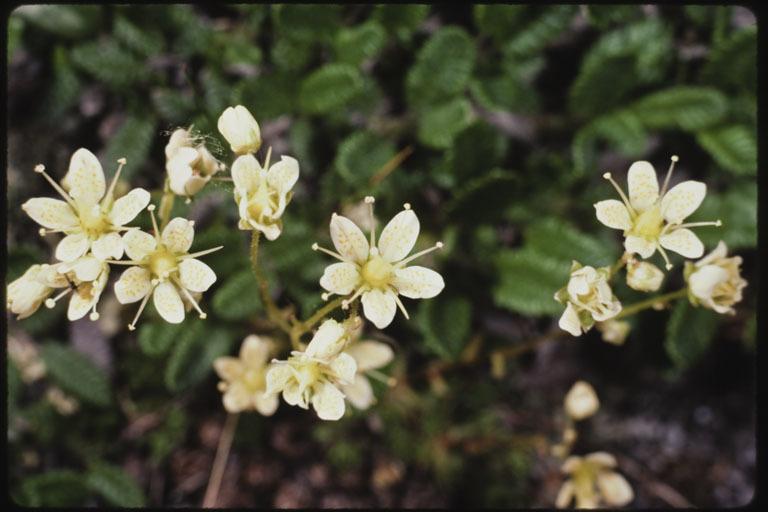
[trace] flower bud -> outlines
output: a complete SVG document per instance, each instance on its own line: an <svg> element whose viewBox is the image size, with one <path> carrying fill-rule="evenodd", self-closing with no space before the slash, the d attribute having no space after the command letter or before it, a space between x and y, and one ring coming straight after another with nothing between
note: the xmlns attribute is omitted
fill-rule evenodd
<svg viewBox="0 0 768 512"><path fill-rule="evenodd" d="M261 147L261 139L259 125L249 111L242 104L235 107L228 107L222 114L218 120L218 128L220 132L231 146L232 151L237 154L248 154L255 153Z"/></svg>
<svg viewBox="0 0 768 512"><path fill-rule="evenodd" d="M651 263L645 261L639 262L636 260L632 259L627 262L627 284L632 288L639 291L648 292L652 292L659 289L662 283L665 274L656 266Z"/></svg>
<svg viewBox="0 0 768 512"><path fill-rule="evenodd" d="M721 240L716 249L694 264L687 261L684 273L689 286L689 297L694 304L698 303L721 314L727 313L734 314L733 304L738 303L742 298L742 289L747 285L747 281L742 278L740 273L741 257L737 256L727 258L727 245Z"/></svg>
<svg viewBox="0 0 768 512"><path fill-rule="evenodd" d="M35 312L43 302L50 296L53 291L53 287L48 286L37 279L40 272L43 268L41 265L32 265L23 275L8 285L7 290L7 308L13 313L18 315L18 319L26 318Z"/></svg>
<svg viewBox="0 0 768 512"><path fill-rule="evenodd" d="M612 319L607 321L597 323L597 327L601 332L604 341L616 345L622 345L627 337L630 327L629 323L625 321Z"/></svg>
<svg viewBox="0 0 768 512"><path fill-rule="evenodd" d="M585 381L577 381L572 387L565 397L565 408L567 413L575 420L583 420L593 415L599 409L599 400L593 387Z"/></svg>

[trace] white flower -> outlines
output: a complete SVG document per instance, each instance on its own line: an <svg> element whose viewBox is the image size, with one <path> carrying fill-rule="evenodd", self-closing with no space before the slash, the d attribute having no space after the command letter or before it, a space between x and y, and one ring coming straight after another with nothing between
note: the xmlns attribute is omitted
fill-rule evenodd
<svg viewBox="0 0 768 512"><path fill-rule="evenodd" d="M596 393L593 387L586 381L580 380L575 383L566 395L565 400L565 409L569 416L576 420L583 420L593 415L598 409L600 404Z"/></svg>
<svg viewBox="0 0 768 512"><path fill-rule="evenodd" d="M37 264L29 267L25 273L7 286L7 309L16 314L18 319L22 319L27 317L34 313L39 307L50 295L55 288L38 281L37 277L44 266Z"/></svg>
<svg viewBox="0 0 768 512"><path fill-rule="evenodd" d="M223 112L218 120L218 128L220 132L231 146L232 151L237 154L246 154L255 153L261 147L261 139L259 125L249 111L242 104L235 107L229 107Z"/></svg>
<svg viewBox="0 0 768 512"><path fill-rule="evenodd" d="M299 164L294 158L285 156L266 170L258 162L251 154L238 157L232 167L232 177L235 185L234 198L239 209L240 219L238 225L240 229L246 230L255 229L261 231L270 240L274 240L280 236L283 226L281 218L285 208L293 195L292 188L298 179L299 173ZM270 151L266 160L265 167L269 166Z"/></svg>
<svg viewBox="0 0 768 512"><path fill-rule="evenodd" d="M685 275L689 285L689 296L694 304L699 303L722 314L726 313L734 314L733 304L740 302L742 298L742 289L747 285L747 281L742 278L740 272L740 266L743 259L739 256L727 257L727 247L724 241L720 241L716 249L696 263L686 262Z"/></svg>
<svg viewBox="0 0 768 512"><path fill-rule="evenodd" d="M201 190L210 180L213 175L224 167L219 161L214 158L204 145L193 138L188 130L180 128L173 132L165 149L166 159L166 169L168 173L170 189L177 195L191 197Z"/></svg>
<svg viewBox="0 0 768 512"><path fill-rule="evenodd" d="M160 234L151 205L150 209L155 232L155 236L139 230L131 230L122 237L127 255L132 260L113 263L133 265L125 270L115 285L115 295L120 303L125 304L142 301L134 320L128 327L132 330L151 295L156 309L163 319L171 323L181 323L185 316L185 309L181 294L187 299L198 312L201 318L207 317L200 308L193 294L206 291L216 280L216 275L209 266L196 258L220 249L221 246L192 254L188 253L194 237L194 222L178 217L171 220Z"/></svg>
<svg viewBox="0 0 768 512"><path fill-rule="evenodd" d="M659 289L664 278L664 273L656 266L649 262L639 262L631 257L627 263L627 275L626 280L628 285L635 290L647 292L652 292Z"/></svg>
<svg viewBox="0 0 768 512"><path fill-rule="evenodd" d="M267 363L271 344L268 338L250 335L243 341L238 358L227 356L217 358L214 362L214 368L222 380L219 384L219 389L224 392L222 399L226 410L233 413L254 409L264 416L270 416L275 412L279 401L276 394L266 395L266 374L270 367Z"/></svg>
<svg viewBox="0 0 768 512"><path fill-rule="evenodd" d="M74 321L84 317L91 310L89 317L92 321L98 320L100 316L96 309L100 297L106 286L110 270L108 263L98 259L92 254L88 254L72 262L65 262L43 267L37 278L46 285L55 288L66 288L55 297L47 299L45 303L46 307L53 308L57 301L71 292L67 315L69 321Z"/></svg>
<svg viewBox="0 0 768 512"><path fill-rule="evenodd" d="M667 270L672 268L664 248L676 252L688 258L699 258L703 253L703 244L688 227L707 225L721 225L720 221L712 222L682 223L682 221L697 209L706 195L706 184L691 180L680 183L667 191L667 186L678 156L674 156L660 193L656 174L652 165L646 161L637 161L632 164L628 173L629 199L612 179L610 173L605 173L604 177L614 185L623 201L613 200L600 201L594 205L598 220L609 227L623 230L625 237L624 245L627 252L639 254L643 258L650 258L658 248L665 261Z"/></svg>
<svg viewBox="0 0 768 512"><path fill-rule="evenodd" d="M602 334L603 340L614 345L622 345L626 338L630 329L630 324L625 321L612 319L602 322L597 322L596 325L598 329Z"/></svg>
<svg viewBox="0 0 768 512"><path fill-rule="evenodd" d="M342 351L349 340L349 334L344 325L330 319L322 324L304 352L294 350L287 361L272 360L274 365L268 372L266 378L267 394L275 394L281 392L284 400L289 404L307 409L311 402L319 418L325 420L338 420L344 415L345 409L344 395L339 387L353 383L357 368L355 359Z"/></svg>
<svg viewBox="0 0 768 512"><path fill-rule="evenodd" d="M574 260L568 285L557 291L554 299L567 307L559 321L559 327L578 337L582 331L586 332L594 325L595 321L605 321L615 316L620 312L622 307L620 302L613 294L608 281L611 270L607 267L596 269L590 266L583 266Z"/></svg>
<svg viewBox="0 0 768 512"><path fill-rule="evenodd" d="M566 480L558 493L555 504L557 508L568 508L575 496L576 508L596 508L602 503L614 507L625 506L635 497L632 488L624 477L610 469L616 467L616 458L606 452L594 452L583 457L575 456L568 457L563 464L561 470L571 475L570 479Z"/></svg>
<svg viewBox="0 0 768 512"><path fill-rule="evenodd" d="M93 153L82 147L72 155L68 171L60 187L44 170L44 166L39 165L34 169L43 175L66 201L49 198L32 198L21 206L31 218L48 230L41 229L40 233L62 232L67 235L58 244L55 255L59 261L71 262L86 254L90 250L96 258L102 261L110 258L121 259L124 250L119 232L128 229L123 226L134 219L149 203L150 195L145 189L135 188L119 199L114 200L114 188L126 159L119 159L120 165L108 189L106 187L105 178L101 165Z"/></svg>
<svg viewBox="0 0 768 512"><path fill-rule="evenodd" d="M362 295L363 314L379 329L388 326L393 319L398 306L408 319L408 315L397 294L410 298L432 298L439 294L445 286L440 274L430 269L419 266L406 267L407 263L435 249L442 248L443 244L439 242L433 247L406 258L414 246L419 232L419 221L407 203L405 209L393 217L382 232L377 245L375 239L375 229L370 231L370 244L358 226L349 219L334 213L330 225L331 238L338 253L313 245L313 250L321 250L335 257L342 262L327 266L319 284L330 293L322 294L325 300L330 294L353 295L342 304L346 308L356 298ZM373 223L373 198L367 196L366 200L370 205L370 215Z"/></svg>
<svg viewBox="0 0 768 512"><path fill-rule="evenodd" d="M394 354L389 345L377 341L367 340L353 343L344 351L355 359L357 367L357 372L352 383L341 386L341 390L352 405L359 409L367 409L374 401L374 395L370 382L364 374L375 370L388 364L394 358Z"/></svg>

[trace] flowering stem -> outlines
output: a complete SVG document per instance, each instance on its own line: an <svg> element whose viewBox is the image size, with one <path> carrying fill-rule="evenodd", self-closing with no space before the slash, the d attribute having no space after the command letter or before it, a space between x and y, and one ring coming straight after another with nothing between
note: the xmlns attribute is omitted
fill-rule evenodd
<svg viewBox="0 0 768 512"><path fill-rule="evenodd" d="M309 331L312 327L329 313L341 305L344 300L343 296L338 298L330 302L317 311L308 319L301 324L302 333Z"/></svg>
<svg viewBox="0 0 768 512"><path fill-rule="evenodd" d="M215 506L226 463L234 436L239 416L237 413L228 413L227 419L220 437L214 462L207 488L204 496L202 508L210 508Z"/></svg>
<svg viewBox="0 0 768 512"><path fill-rule="evenodd" d="M611 268L610 273L610 278L613 278L616 273L625 265L631 256L628 252L624 252L624 253L616 264Z"/></svg>
<svg viewBox="0 0 768 512"><path fill-rule="evenodd" d="M287 334L291 335L292 331L291 327L278 308L273 301L269 293L268 281L261 271L258 262L259 243L260 233L258 230L253 230L250 255L252 269L259 285L259 293L261 301L265 308L270 319L282 329Z"/></svg>
<svg viewBox="0 0 768 512"><path fill-rule="evenodd" d="M169 179L166 178L164 186L163 196L162 196L158 212L158 215L161 221L161 231L168 224L175 197L175 194L170 190Z"/></svg>
<svg viewBox="0 0 768 512"><path fill-rule="evenodd" d="M689 289L683 287L682 289L662 295L651 298L631 305L622 309L619 314L612 318L614 320L631 315L660 303L666 303L672 300L685 295Z"/></svg>

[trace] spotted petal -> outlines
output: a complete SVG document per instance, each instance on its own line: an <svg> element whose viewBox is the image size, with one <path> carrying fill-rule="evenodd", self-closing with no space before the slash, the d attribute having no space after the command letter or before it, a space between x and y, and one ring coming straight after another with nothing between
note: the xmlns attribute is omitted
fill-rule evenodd
<svg viewBox="0 0 768 512"><path fill-rule="evenodd" d="M68 262L74 261L84 255L87 251L91 244L91 243L87 236L83 233L79 233L64 237L57 246L55 254L56 258L61 261Z"/></svg>
<svg viewBox="0 0 768 512"><path fill-rule="evenodd" d="M325 270L323 275L320 280L320 285L326 290L341 295L345 295L352 292L361 279L357 264L345 262L330 264Z"/></svg>
<svg viewBox="0 0 768 512"><path fill-rule="evenodd" d="M105 177L101 165L95 155L85 148L80 148L72 155L68 171L64 178L62 179L62 183L69 192L72 197L76 198L88 203L97 203L104 195L106 188Z"/></svg>
<svg viewBox="0 0 768 512"><path fill-rule="evenodd" d="M340 390L331 384L325 382L321 387L319 391L314 394L312 398L312 404L320 419L327 420L338 420L344 415L345 407L344 396Z"/></svg>
<svg viewBox="0 0 768 512"><path fill-rule="evenodd" d="M179 294L174 285L166 281L157 285L153 294L153 302L157 311L163 319L170 323L180 323L184 320L185 312L184 305Z"/></svg>
<svg viewBox="0 0 768 512"><path fill-rule="evenodd" d="M611 228L625 230L632 228L632 223L629 212L624 204L620 201L612 199L598 202L594 206L596 210L596 215L598 220L605 225Z"/></svg>
<svg viewBox="0 0 768 512"><path fill-rule="evenodd" d="M569 302L567 305L566 309L559 320L558 324L560 328L568 332L574 336L581 336L581 323L579 319L578 314L573 305Z"/></svg>
<svg viewBox="0 0 768 512"><path fill-rule="evenodd" d="M346 217L334 214L330 223L330 234L335 247L341 256L347 260L361 264L368 260L369 252L369 244L359 227L352 221Z"/></svg>
<svg viewBox="0 0 768 512"><path fill-rule="evenodd" d="M266 375L266 393L269 394L277 393L283 390L294 378L293 373L287 364L279 364L273 365Z"/></svg>
<svg viewBox="0 0 768 512"><path fill-rule="evenodd" d="M679 224L699 207L706 194L706 184L701 182L689 180L678 184L667 192L662 199L661 208L662 215L667 222L674 224Z"/></svg>
<svg viewBox="0 0 768 512"><path fill-rule="evenodd" d="M291 157L286 156L282 156L281 161L271 166L267 172L267 182L271 188L277 190L279 195L283 195L293 188L299 176L299 165L297 160Z"/></svg>
<svg viewBox="0 0 768 512"><path fill-rule="evenodd" d="M362 410L366 409L372 404L374 397L373 391L370 383L366 377L361 374L357 374L352 383L343 387L342 389L348 401L357 408Z"/></svg>
<svg viewBox="0 0 768 512"><path fill-rule="evenodd" d="M242 190L248 195L250 195L257 191L265 172L254 156L250 154L246 154L238 157L234 162L231 169L232 176L235 187Z"/></svg>
<svg viewBox="0 0 768 512"><path fill-rule="evenodd" d="M64 263L61 268L62 272L68 272L73 270L77 279L84 282L94 281L100 275L104 268L104 263L91 254L89 254L70 263Z"/></svg>
<svg viewBox="0 0 768 512"><path fill-rule="evenodd" d="M140 230L128 230L123 236L123 245L126 253L131 260L139 262L149 254L154 251L157 246L157 241L152 235Z"/></svg>
<svg viewBox="0 0 768 512"><path fill-rule="evenodd" d="M123 226L132 220L149 204L150 198L149 192L141 188L137 188L132 190L124 196L116 200L109 214L110 220L114 226Z"/></svg>
<svg viewBox="0 0 768 512"><path fill-rule="evenodd" d="M628 235L626 238L624 243L626 251L632 254L637 253L643 258L648 258L653 255L656 249L656 243L654 240L650 240L632 235Z"/></svg>
<svg viewBox="0 0 768 512"><path fill-rule="evenodd" d="M228 382L236 381L244 374L243 362L238 358L227 356L223 356L215 359L213 365L216 372L221 379Z"/></svg>
<svg viewBox="0 0 768 512"><path fill-rule="evenodd" d="M168 250L174 253L186 253L191 246L194 236L193 222L180 217L176 217L169 222L163 231L161 237L162 241Z"/></svg>
<svg viewBox="0 0 768 512"><path fill-rule="evenodd" d="M676 252L687 258L698 258L702 256L704 251L704 246L698 237L690 230L686 228L677 229L660 237L659 242L663 248Z"/></svg>
<svg viewBox="0 0 768 512"><path fill-rule="evenodd" d="M378 242L378 248L382 258L388 262L393 263L402 260L410 253L414 246L419 233L420 225L417 217L412 210L406 209L395 215L385 227L382 232Z"/></svg>
<svg viewBox="0 0 768 512"><path fill-rule="evenodd" d="M444 281L441 275L433 270L419 266L408 267L394 270L394 278L391 283L398 291L401 295L411 298L430 298L434 297L440 293L444 287Z"/></svg>
<svg viewBox="0 0 768 512"><path fill-rule="evenodd" d="M361 341L351 345L346 351L356 360L358 372L363 372L368 370L382 367L389 363L394 357L394 353L389 345L374 341Z"/></svg>
<svg viewBox="0 0 768 512"><path fill-rule="evenodd" d="M266 337L260 337L256 335L249 335L244 340L239 353L240 359L250 366L262 366L266 364L269 356L270 347L270 343Z"/></svg>
<svg viewBox="0 0 768 512"><path fill-rule="evenodd" d="M628 172L628 180L629 198L631 206L638 212L643 212L656 202L659 192L659 187L656 173L652 165L646 161L637 161L632 164Z"/></svg>
<svg viewBox="0 0 768 512"><path fill-rule="evenodd" d="M115 295L118 301L122 304L134 303L140 300L150 292L152 287L151 283L149 270L136 266L131 266L123 272L121 276L114 286Z"/></svg>
<svg viewBox="0 0 768 512"><path fill-rule="evenodd" d="M328 319L322 324L308 345L305 352L310 357L327 360L333 357L341 351L348 338L345 328L339 323L332 319Z"/></svg>
<svg viewBox="0 0 768 512"><path fill-rule="evenodd" d="M350 383L353 381L357 368L355 360L352 356L346 353L341 353L331 362L330 366L336 377L345 383Z"/></svg>
<svg viewBox="0 0 768 512"><path fill-rule="evenodd" d="M204 292L216 281L216 276L213 270L206 264L201 261L194 258L189 258L183 260L179 265L179 269L180 283L186 288L191 291Z"/></svg>
<svg viewBox="0 0 768 512"><path fill-rule="evenodd" d="M91 244L91 250L94 257L101 261L111 258L116 259L121 259L124 251L124 249L121 236L116 231L101 235L101 236Z"/></svg>
<svg viewBox="0 0 768 512"><path fill-rule="evenodd" d="M388 326L393 320L397 307L393 292L389 291L383 292L378 289L374 289L367 292L363 293L362 298L363 309L365 317L371 321L377 328L382 329Z"/></svg>
<svg viewBox="0 0 768 512"><path fill-rule="evenodd" d="M64 201L50 198L31 198L22 205L22 209L36 222L45 228L57 230L64 230L79 225L79 220L70 205Z"/></svg>
<svg viewBox="0 0 768 512"><path fill-rule="evenodd" d="M85 316L100 296L100 292L93 290L93 286L89 284L84 285L80 285L77 290L73 292L69 303L67 315L68 320L73 321L79 320Z"/></svg>

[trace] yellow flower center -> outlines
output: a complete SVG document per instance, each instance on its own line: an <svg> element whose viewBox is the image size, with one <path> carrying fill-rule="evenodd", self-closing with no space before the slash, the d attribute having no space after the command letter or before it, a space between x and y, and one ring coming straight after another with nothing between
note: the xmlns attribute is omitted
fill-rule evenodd
<svg viewBox="0 0 768 512"><path fill-rule="evenodd" d="M149 261L149 270L156 276L162 278L166 277L177 265L177 261L175 256L167 250L160 250L151 255Z"/></svg>
<svg viewBox="0 0 768 512"><path fill-rule="evenodd" d="M635 219L633 229L629 232L636 236L651 240L656 238L660 235L662 228L663 218L661 214L661 208L659 204L655 204L642 213Z"/></svg>
<svg viewBox="0 0 768 512"><path fill-rule="evenodd" d="M320 370L318 362L304 362L297 370L297 379L302 390L316 382L320 377Z"/></svg>
<svg viewBox="0 0 768 512"><path fill-rule="evenodd" d="M392 275L392 266L388 263L380 256L376 255L367 261L362 268L362 276L365 281L373 287L376 288L384 287L390 282Z"/></svg>
<svg viewBox="0 0 768 512"><path fill-rule="evenodd" d="M270 208L270 213L274 213L277 207L277 193L269 188L265 179L263 179L254 197L249 200L248 211L251 217L258 222L260 222L265 209Z"/></svg>
<svg viewBox="0 0 768 512"><path fill-rule="evenodd" d="M93 205L89 207L81 208L79 212L79 218L81 226L87 235L92 236L97 236L108 230L110 225L102 215L98 205Z"/></svg>
<svg viewBox="0 0 768 512"><path fill-rule="evenodd" d="M265 376L263 371L259 368L249 368L245 373L243 377L243 381L246 386L249 390L256 391L265 388Z"/></svg>

